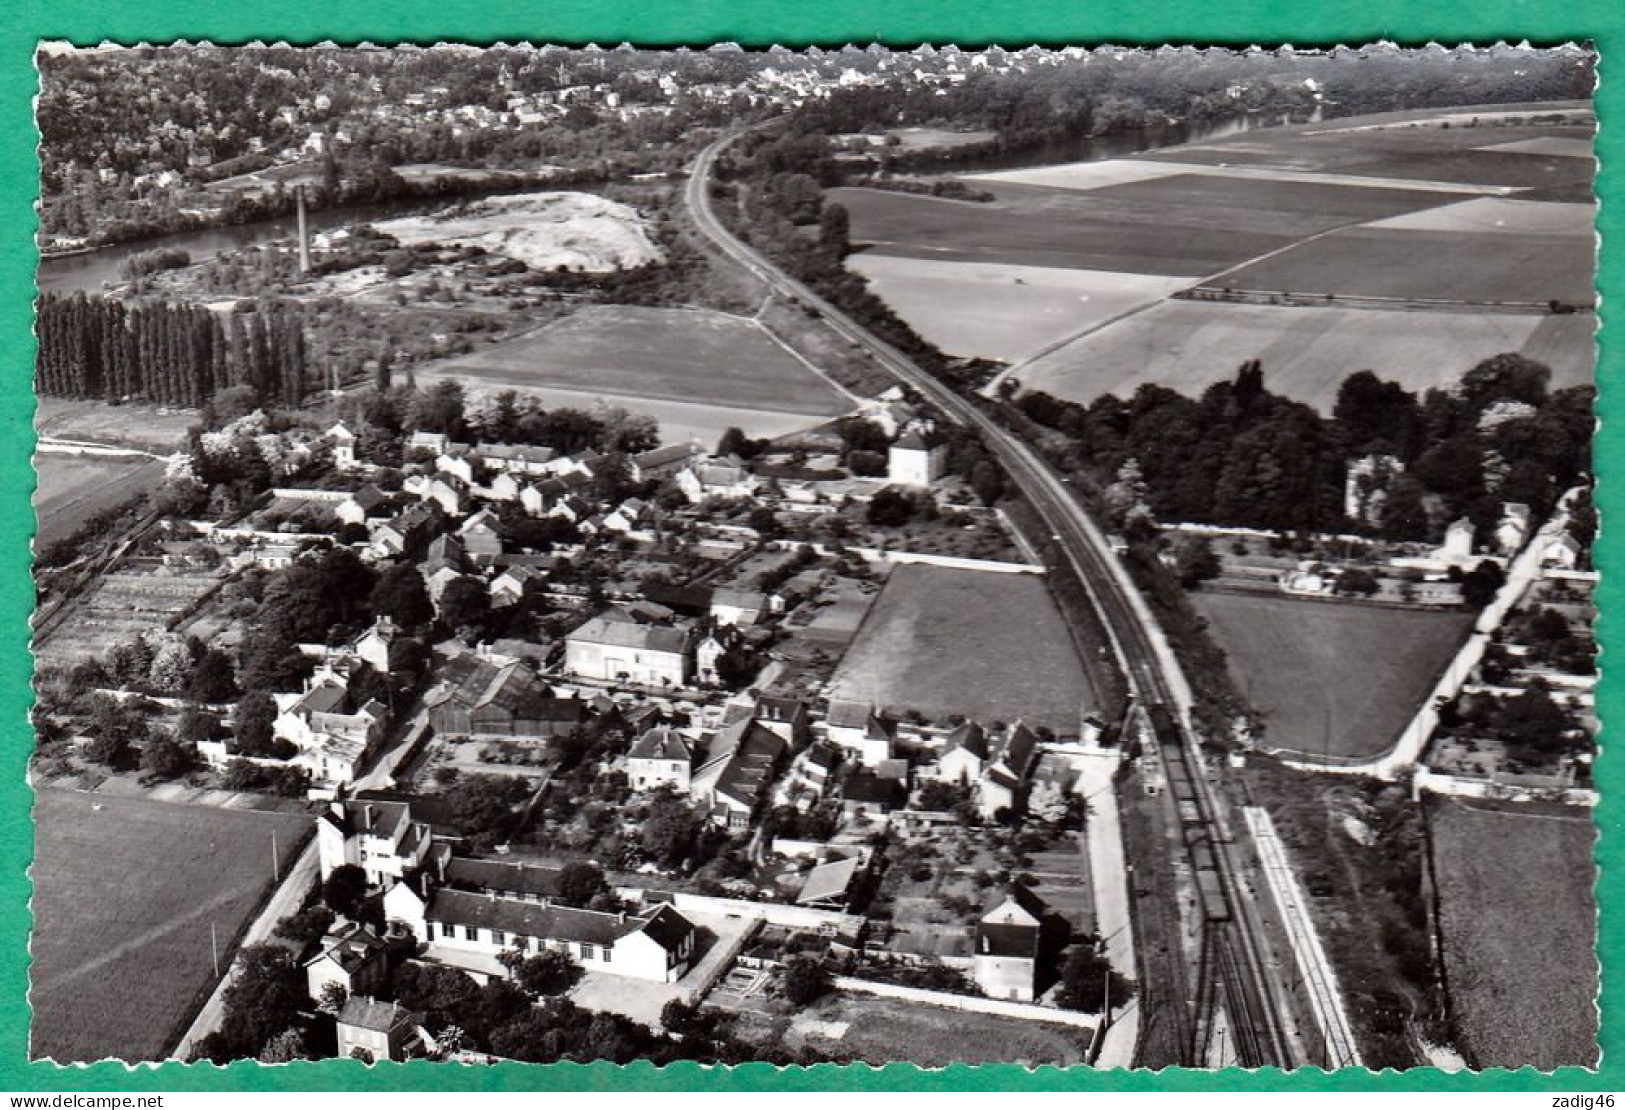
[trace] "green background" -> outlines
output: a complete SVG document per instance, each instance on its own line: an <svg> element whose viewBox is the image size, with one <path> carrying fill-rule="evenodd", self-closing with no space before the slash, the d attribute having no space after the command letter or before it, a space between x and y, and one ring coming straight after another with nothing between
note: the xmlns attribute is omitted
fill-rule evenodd
<svg viewBox="0 0 1625 1110"><path fill-rule="evenodd" d="M1610 431L1625 416L1625 396L1613 381L1625 344L1615 298L1625 296L1625 85L1612 74L1615 51L1625 53L1625 5L1618 0L1417 3L1414 0L1363 0L1315 5L1265 0L1143 0L1111 7L1078 2L988 3L986 0L655 0L534 3L501 0L298 1L21 0L0 17L0 1091L303 1089L1548 1090L1586 1093L1625 1088L1619 975L1607 969L1625 966L1625 936L1616 929L1625 902L1625 757L1607 754L1595 771L1605 802L1598 809L1604 1062L1599 1072L1092 1072L985 1065L925 1072L907 1065L780 1070L605 1065L460 1067L420 1063L366 1068L350 1060L263 1068L254 1064L60 1067L26 1062L30 801L24 766L32 743L27 721L34 201L38 190L31 102L37 88L31 58L36 41L522 42L693 45L732 40L748 46L1592 42L1601 54L1598 111L1602 242L1598 502L1605 530L1596 556L1604 584L1597 595L1604 614L1612 614L1625 548L1616 538L1625 445L1614 448ZM1616 617L1599 622L1604 678L1597 697L1604 721L1625 704L1619 677L1610 674L1615 644L1625 644Z"/></svg>

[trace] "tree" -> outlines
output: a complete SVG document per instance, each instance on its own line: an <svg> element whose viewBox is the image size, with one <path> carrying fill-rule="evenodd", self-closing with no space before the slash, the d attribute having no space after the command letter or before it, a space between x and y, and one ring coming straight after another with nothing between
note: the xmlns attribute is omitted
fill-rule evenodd
<svg viewBox="0 0 1625 1110"><path fill-rule="evenodd" d="M335 919L335 913L325 905L316 904L280 920L274 931L276 936L292 941L301 946L306 946L326 936Z"/></svg>
<svg viewBox="0 0 1625 1110"><path fill-rule="evenodd" d="M1479 564L1461 578L1461 589L1464 602L1473 609L1482 609L1492 601L1505 582L1505 575L1500 565L1490 560L1482 560Z"/></svg>
<svg viewBox="0 0 1625 1110"><path fill-rule="evenodd" d="M273 728L278 712L274 698L265 691L256 690L245 694L239 702L233 716L233 731L238 751L249 756L268 756L272 753L274 740Z"/></svg>
<svg viewBox="0 0 1625 1110"><path fill-rule="evenodd" d="M268 1064L285 1063L309 1057L309 1052L303 1034L297 1028L289 1028L271 1038L257 1057L259 1062Z"/></svg>
<svg viewBox="0 0 1625 1110"><path fill-rule="evenodd" d="M322 900L335 914L353 920L358 920L369 893L369 886L366 874L360 867L352 864L344 864L334 869L323 883Z"/></svg>
<svg viewBox="0 0 1625 1110"><path fill-rule="evenodd" d="M564 994L582 978L583 970L566 952L546 950L515 962L509 969L520 987L531 996L538 998Z"/></svg>
<svg viewBox="0 0 1625 1110"><path fill-rule="evenodd" d="M601 868L595 863L579 861L574 861L564 866L559 875L559 898L565 905L583 909L600 896L612 893Z"/></svg>
<svg viewBox="0 0 1625 1110"><path fill-rule="evenodd" d="M1222 564L1208 539L1200 536L1184 535L1175 543L1175 568L1182 586L1186 589L1196 589L1201 583L1218 577L1222 570Z"/></svg>
<svg viewBox="0 0 1625 1110"><path fill-rule="evenodd" d="M786 962L782 973L781 990L784 997L793 1005L804 1007L818 1000L833 988L833 978L821 961L803 955L793 957Z"/></svg>
<svg viewBox="0 0 1625 1110"><path fill-rule="evenodd" d="M420 574L411 564L401 563L391 567L380 575L369 599L370 606L377 615L389 617L397 626L407 629L415 628L433 619L434 609Z"/></svg>
<svg viewBox="0 0 1625 1110"><path fill-rule="evenodd" d="M1111 1006L1116 1007L1127 1001L1133 991L1131 985L1117 973L1095 943L1087 942L1074 945L1063 967L1057 1001L1063 1008L1094 1013L1102 1012L1109 998Z"/></svg>
<svg viewBox="0 0 1625 1110"><path fill-rule="evenodd" d="M904 491L888 487L877 492L872 498L867 508L866 517L869 523L882 527L897 527L907 523L913 518L915 511L915 501Z"/></svg>
<svg viewBox="0 0 1625 1110"><path fill-rule="evenodd" d="M984 506L992 507L1003 495L1005 488L1004 476L998 465L989 459L982 459L973 465L970 475L970 482L972 489Z"/></svg>
<svg viewBox="0 0 1625 1110"><path fill-rule="evenodd" d="M657 792L650 804L648 817L644 821L639 832L640 842L645 855L664 866L677 867L687 861L693 852L699 837L699 827L684 798L668 790Z"/></svg>
<svg viewBox="0 0 1625 1110"><path fill-rule="evenodd" d="M830 203L824 205L819 217L819 233L820 245L837 257L844 257L850 250L850 215L845 206L837 203Z"/></svg>
<svg viewBox="0 0 1625 1110"><path fill-rule="evenodd" d="M349 997L348 992L340 982L330 981L323 986L318 1000L318 1009L324 1013L336 1015L342 1011Z"/></svg>
<svg viewBox="0 0 1625 1110"><path fill-rule="evenodd" d="M1338 578L1335 591L1340 595L1372 597L1380 590L1380 583L1376 575L1369 569L1360 567L1352 567L1343 571Z"/></svg>
<svg viewBox="0 0 1625 1110"><path fill-rule="evenodd" d="M177 742L166 733L150 737L143 748L140 765L143 772L154 777L169 780L179 777L191 769L195 761L195 753Z"/></svg>
<svg viewBox="0 0 1625 1110"><path fill-rule="evenodd" d="M448 583L442 591L439 602L440 618L445 626L454 630L467 626L482 628L490 615L490 596L488 590L480 581L467 577L459 577Z"/></svg>
<svg viewBox="0 0 1625 1110"><path fill-rule="evenodd" d="M185 687L185 696L188 700L210 704L220 704L234 700L238 693L234 667L229 656L218 650L210 648L199 658Z"/></svg>
<svg viewBox="0 0 1625 1110"><path fill-rule="evenodd" d="M758 506L750 511L747 517L747 525L754 530L764 539L776 538L782 531L778 518L773 509L767 506Z"/></svg>

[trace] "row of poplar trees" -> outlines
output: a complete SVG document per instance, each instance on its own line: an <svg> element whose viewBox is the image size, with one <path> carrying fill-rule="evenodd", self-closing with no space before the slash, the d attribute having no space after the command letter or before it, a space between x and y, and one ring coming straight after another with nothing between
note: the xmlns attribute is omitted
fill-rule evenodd
<svg viewBox="0 0 1625 1110"><path fill-rule="evenodd" d="M181 407L200 407L219 390L238 385L252 386L266 402L297 407L305 397L307 353L301 317L291 305L263 304L249 312L219 313L199 306L155 303L133 304L78 292L65 296L46 293L38 304L35 390L42 395L116 402L138 400Z"/></svg>

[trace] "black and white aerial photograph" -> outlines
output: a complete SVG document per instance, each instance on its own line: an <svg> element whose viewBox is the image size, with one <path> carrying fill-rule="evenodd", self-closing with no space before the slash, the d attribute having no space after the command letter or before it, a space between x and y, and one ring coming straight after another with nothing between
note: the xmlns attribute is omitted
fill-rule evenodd
<svg viewBox="0 0 1625 1110"><path fill-rule="evenodd" d="M1588 47L794 49L45 44L38 51L34 706L30 1057L44 1061L596 1062L1016 1064L1105 1069L1592 1068L1598 1059L1594 790L1595 53Z"/></svg>

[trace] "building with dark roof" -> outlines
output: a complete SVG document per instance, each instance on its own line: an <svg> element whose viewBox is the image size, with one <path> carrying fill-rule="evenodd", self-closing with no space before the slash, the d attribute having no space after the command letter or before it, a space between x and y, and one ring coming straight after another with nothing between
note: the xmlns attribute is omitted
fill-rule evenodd
<svg viewBox="0 0 1625 1110"><path fill-rule="evenodd" d="M673 728L661 726L646 730L633 745L627 756L627 777L633 789L641 791L670 787L681 792L688 792L693 769L694 747L690 740Z"/></svg>
<svg viewBox="0 0 1625 1110"><path fill-rule="evenodd" d="M387 945L366 926L358 923L343 922L336 925L322 941L317 952L304 962L308 995L319 1002L329 985L338 985L349 995L372 995L385 988L388 977Z"/></svg>
<svg viewBox="0 0 1625 1110"><path fill-rule="evenodd" d="M590 679L657 687L681 687L686 685L691 673L690 635L688 630L669 626L647 625L600 616L586 621L566 637L565 669L571 674Z"/></svg>
<svg viewBox="0 0 1625 1110"><path fill-rule="evenodd" d="M659 982L675 982L688 971L696 952L697 933L691 922L672 906L663 904L635 914L601 912L499 896L494 891L476 892L432 886L424 896L410 883L398 883L385 894L385 913L424 942L427 959L481 971L499 967L497 956L506 951L533 953L548 950L566 953L585 970Z"/></svg>
<svg viewBox="0 0 1625 1110"><path fill-rule="evenodd" d="M441 735L509 737L524 739L547 739L578 726L585 717L585 708L579 700L556 698L536 674L521 662L497 663L470 652L451 659L440 671L437 682L423 698L434 730Z"/></svg>
<svg viewBox="0 0 1625 1110"><path fill-rule="evenodd" d="M1021 1001L1033 1001L1036 995L1037 974L1045 921L1049 914L1048 906L1027 887L1016 883L1006 887L977 923L974 941L974 979L988 997Z"/></svg>
<svg viewBox="0 0 1625 1110"><path fill-rule="evenodd" d="M370 884L378 886L397 881L405 874L422 866L430 851L433 837L427 824L414 819L411 806L404 802L360 799L336 801L317 819L317 836L321 873L324 880L339 867L347 865L362 867Z"/></svg>
<svg viewBox="0 0 1625 1110"><path fill-rule="evenodd" d="M383 1002L369 997L353 996L346 1000L336 1019L338 1056L374 1062L385 1059L401 1061L425 1054L426 1046L422 1026L423 1016L401 1006L398 1002Z"/></svg>

